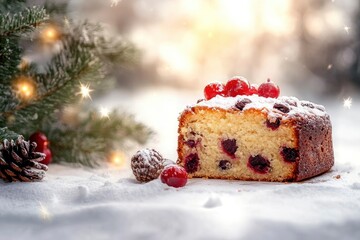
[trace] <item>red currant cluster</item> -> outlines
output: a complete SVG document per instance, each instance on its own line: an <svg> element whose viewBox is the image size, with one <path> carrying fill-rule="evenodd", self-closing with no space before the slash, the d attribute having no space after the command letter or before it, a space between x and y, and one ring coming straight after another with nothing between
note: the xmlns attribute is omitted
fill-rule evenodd
<svg viewBox="0 0 360 240"><path fill-rule="evenodd" d="M204 95L207 101L208 100L218 95L226 97L234 97L238 95L252 95L256 94L263 97L270 98L276 98L280 95L280 90L278 86L268 79L267 82L263 83L259 86L249 83L248 80L242 77L234 77L228 81L225 85L222 83L211 83L206 86L204 90Z"/></svg>
<svg viewBox="0 0 360 240"><path fill-rule="evenodd" d="M47 165L51 163L52 159L52 155L51 150L47 147L49 147L49 142L45 134L44 134L40 132L35 132L29 137L30 142L36 142L37 146L35 149L35 151L43 153L46 155L45 159L40 163L45 164Z"/></svg>

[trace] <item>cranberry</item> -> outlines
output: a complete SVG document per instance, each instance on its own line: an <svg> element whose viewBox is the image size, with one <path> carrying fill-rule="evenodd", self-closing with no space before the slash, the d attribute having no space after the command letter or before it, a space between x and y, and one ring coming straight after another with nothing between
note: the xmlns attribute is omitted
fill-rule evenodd
<svg viewBox="0 0 360 240"><path fill-rule="evenodd" d="M160 176L162 183L164 183L168 185L169 186L177 188L182 187L186 185L188 176L187 173L183 167L176 165L167 165L169 166L165 167Z"/></svg>
<svg viewBox="0 0 360 240"><path fill-rule="evenodd" d="M225 96L224 95L224 85L221 83L209 83L204 89L204 95L207 100L211 99L217 95Z"/></svg>
<svg viewBox="0 0 360 240"><path fill-rule="evenodd" d="M230 169L232 165L230 161L226 160L220 160L219 163L219 165L218 165L221 170L226 170Z"/></svg>
<svg viewBox="0 0 360 240"><path fill-rule="evenodd" d="M234 157L235 157L235 153L238 147L236 144L236 139L225 139L227 140L223 140L221 141L221 145L222 147L224 152L226 152L229 156Z"/></svg>
<svg viewBox="0 0 360 240"><path fill-rule="evenodd" d="M271 122L268 120L266 120L266 125L267 127L273 129L271 130L276 130L280 125L281 122L279 118L278 118L274 121L276 122Z"/></svg>
<svg viewBox="0 0 360 240"><path fill-rule="evenodd" d="M286 105L278 103L275 103L273 107L274 108L284 113L288 113L290 111L289 107L286 106Z"/></svg>
<svg viewBox="0 0 360 240"><path fill-rule="evenodd" d="M46 155L45 159L40 162L41 163L47 165L49 165L52 161L52 153L50 149L48 148L45 149L41 152L44 153Z"/></svg>
<svg viewBox="0 0 360 240"><path fill-rule="evenodd" d="M199 158L197 153L192 153L186 157L185 160L185 168L188 173L193 173L197 171L199 167Z"/></svg>
<svg viewBox="0 0 360 240"><path fill-rule="evenodd" d="M227 82L225 86L225 92L226 96L233 97L237 96L238 95L246 95L248 92L250 87L248 82L245 78L241 77L234 77Z"/></svg>
<svg viewBox="0 0 360 240"><path fill-rule="evenodd" d="M239 101L235 104L235 107L242 111L246 104L253 102L249 99L247 98L245 98Z"/></svg>
<svg viewBox="0 0 360 240"><path fill-rule="evenodd" d="M273 83L269 78L266 83L263 83L259 86L258 91L258 95L263 97L270 98L278 98L280 94L280 90L278 86Z"/></svg>
<svg viewBox="0 0 360 240"><path fill-rule="evenodd" d="M251 95L258 94L258 86L255 84L251 84L247 95Z"/></svg>
<svg viewBox="0 0 360 240"><path fill-rule="evenodd" d="M286 162L294 162L298 159L299 155L299 151L297 149L284 147L285 148L282 148L281 154Z"/></svg>
<svg viewBox="0 0 360 240"><path fill-rule="evenodd" d="M257 156L251 156L249 157L248 166L250 166L255 172L262 173L262 174L267 173L270 169L270 161L260 155L255 155Z"/></svg>
<svg viewBox="0 0 360 240"><path fill-rule="evenodd" d="M37 146L35 149L35 151L43 152L44 150L48 148L49 142L46 136L46 135L41 132L35 132L29 137L29 141L32 142L36 142Z"/></svg>

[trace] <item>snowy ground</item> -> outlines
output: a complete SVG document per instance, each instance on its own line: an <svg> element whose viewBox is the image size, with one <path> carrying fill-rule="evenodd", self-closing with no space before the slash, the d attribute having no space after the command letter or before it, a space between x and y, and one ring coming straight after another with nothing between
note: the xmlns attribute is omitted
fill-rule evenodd
<svg viewBox="0 0 360 240"><path fill-rule="evenodd" d="M292 239L360 239L360 153L358 149L360 141L360 107L355 100L352 109L344 109L341 102L328 103L327 108L332 118L336 162L331 172L304 182L292 184L193 179L183 188L179 189L170 188L156 180L146 184L137 183L128 167L121 169L106 168L89 170L52 165L44 181L36 183L0 183L0 239L157 239ZM121 106L121 99L125 99L139 119L143 119L158 132L157 139L148 145L154 147L167 157L176 160L176 131L178 114L185 105L194 102L196 98L193 94L159 90L160 91L145 91L135 97L118 92L110 94L96 104L105 105ZM119 102L113 101L117 97Z"/></svg>

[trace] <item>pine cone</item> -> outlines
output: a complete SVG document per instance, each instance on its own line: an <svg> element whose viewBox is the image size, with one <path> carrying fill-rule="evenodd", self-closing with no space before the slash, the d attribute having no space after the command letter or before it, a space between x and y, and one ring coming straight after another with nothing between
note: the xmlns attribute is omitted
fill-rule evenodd
<svg viewBox="0 0 360 240"><path fill-rule="evenodd" d="M0 145L0 178L8 182L13 182L18 181L25 182L38 181L43 179L48 168L46 165L39 163L39 162L45 159L45 154L33 151L37 146L35 142L30 143L24 140L23 136L19 136L15 143L13 140L9 141L6 138Z"/></svg>
<svg viewBox="0 0 360 240"><path fill-rule="evenodd" d="M164 160L163 158L156 150L152 149L142 149L144 150L140 150L132 157L131 162L131 167L133 171L133 173L138 181L143 182L148 182L157 178L158 178L161 172L164 167L163 162L164 164Z"/></svg>

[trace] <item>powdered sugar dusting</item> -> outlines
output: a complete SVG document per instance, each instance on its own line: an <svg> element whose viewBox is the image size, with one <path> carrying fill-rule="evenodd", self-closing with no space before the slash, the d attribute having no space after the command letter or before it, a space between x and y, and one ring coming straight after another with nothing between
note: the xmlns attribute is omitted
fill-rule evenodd
<svg viewBox="0 0 360 240"><path fill-rule="evenodd" d="M240 101L248 98L251 102L246 104L243 109L245 111L248 109L259 109L264 112L268 113L270 118L278 118L276 117L288 118L301 115L313 115L322 116L326 115L324 106L309 102L310 101L302 101L294 97L282 96L276 99L274 98L267 98L261 97L257 95L248 96L244 96L240 95L235 97L224 97L219 95L209 100L200 102L190 107L200 106L212 108L224 109L226 110L235 108L236 103ZM289 108L289 112L285 113L279 110L274 108L274 104L279 104L283 105L287 108Z"/></svg>
<svg viewBox="0 0 360 240"><path fill-rule="evenodd" d="M150 161L151 157L151 150L146 148L147 149L142 149L137 152L136 155L143 159L143 163L146 165L150 165L149 159Z"/></svg>

